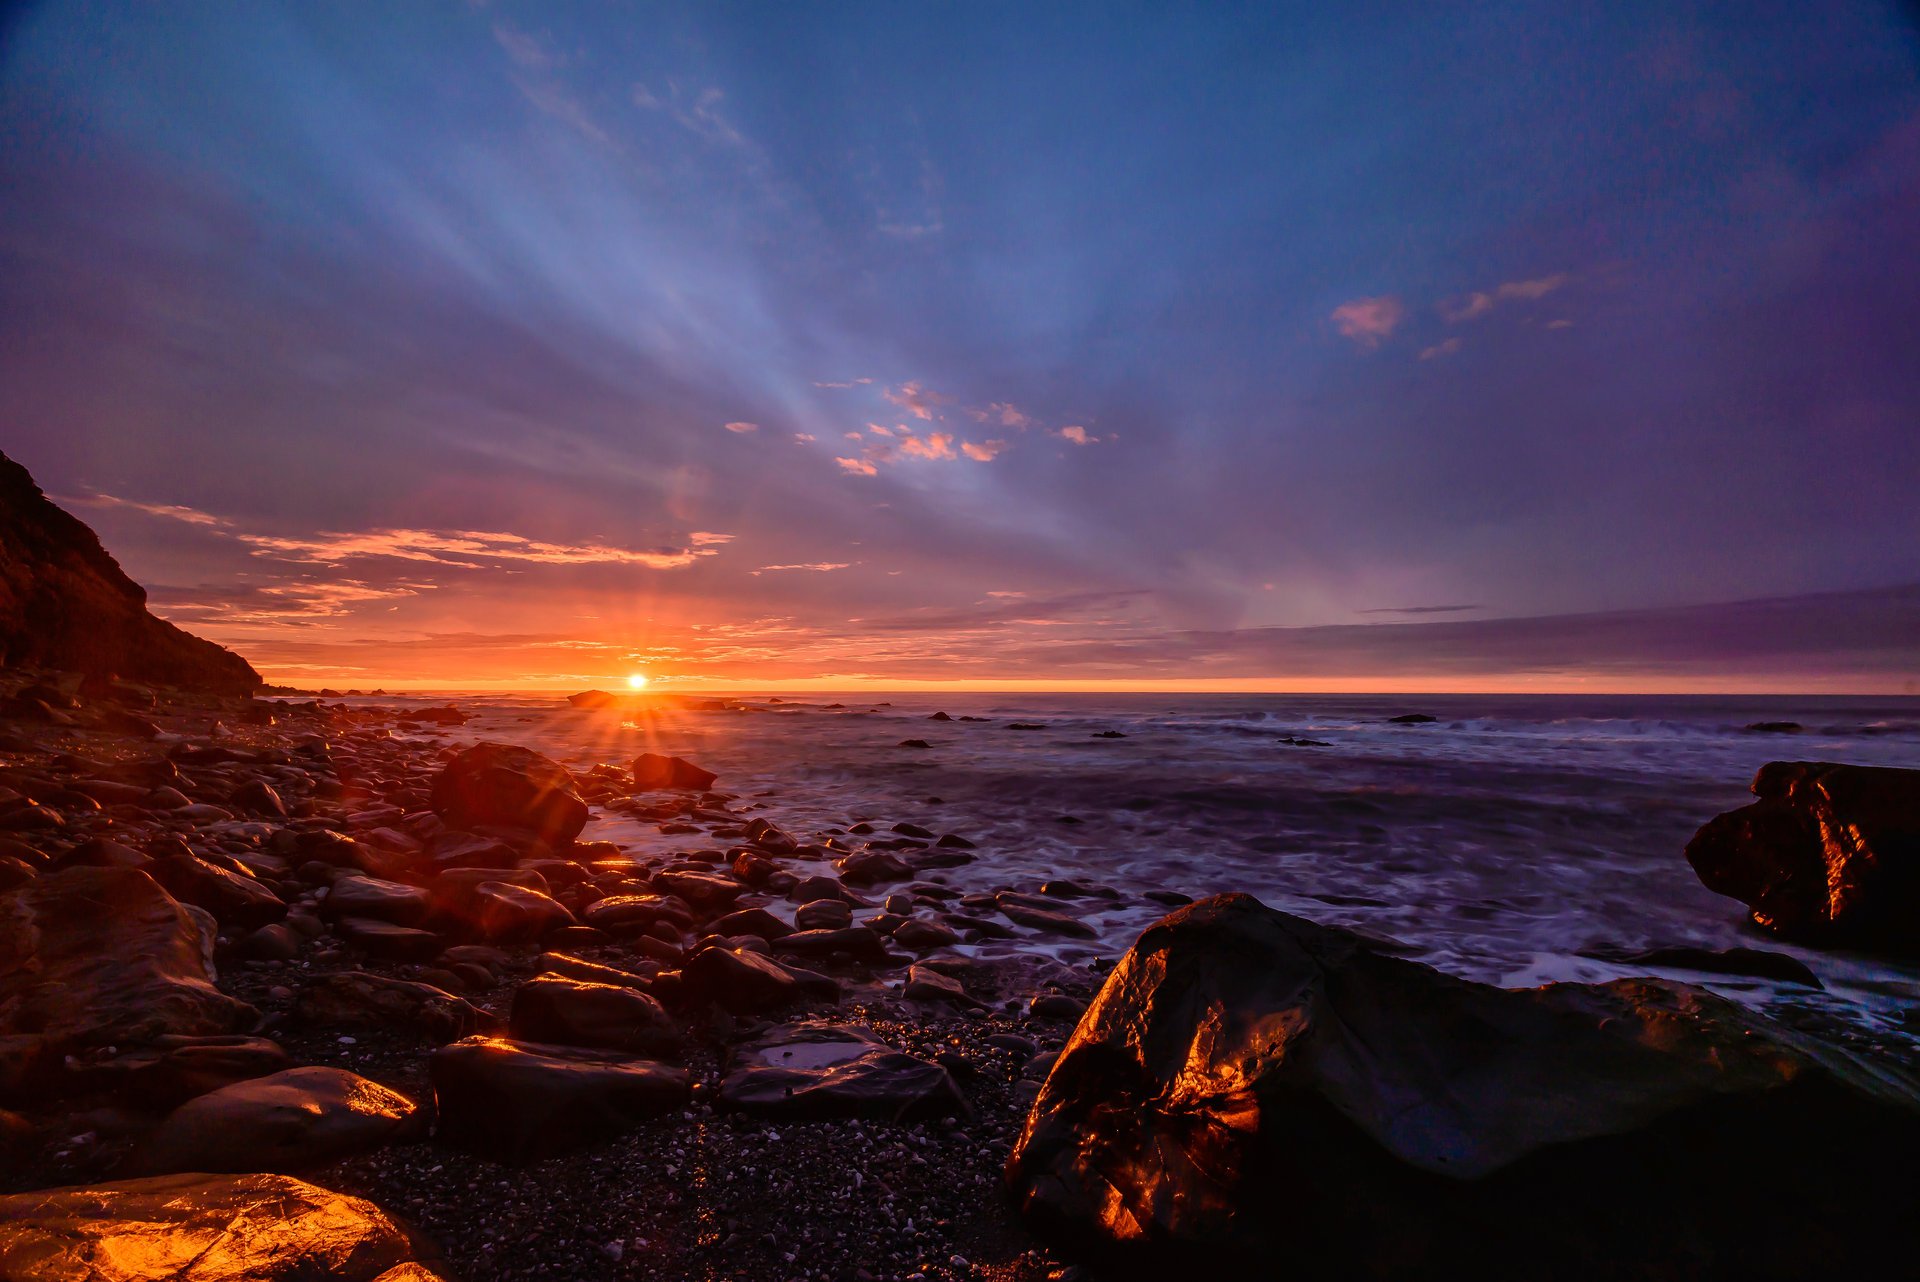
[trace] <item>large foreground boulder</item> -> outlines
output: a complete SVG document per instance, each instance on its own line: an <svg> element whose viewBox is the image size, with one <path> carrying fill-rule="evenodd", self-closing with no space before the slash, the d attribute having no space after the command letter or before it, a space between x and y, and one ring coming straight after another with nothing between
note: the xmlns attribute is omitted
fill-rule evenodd
<svg viewBox="0 0 1920 1282"><path fill-rule="evenodd" d="M263 683L246 660L209 641L191 635L147 612L145 591L126 575L89 527L44 497L25 468L0 453L0 667L47 667L149 683L237 694L251 693Z"/></svg>
<svg viewBox="0 0 1920 1282"><path fill-rule="evenodd" d="M0 1281L41 1282L303 1282L323 1278L352 1282L434 1277L418 1262L434 1260L434 1250L374 1204L284 1176L180 1174L91 1186L52 1189L0 1197Z"/></svg>
<svg viewBox="0 0 1920 1282"><path fill-rule="evenodd" d="M129 1173L300 1171L409 1137L423 1129L416 1107L406 1096L344 1069L308 1065L229 1085L189 1101L176 1108L130 1157L126 1169Z"/></svg>
<svg viewBox="0 0 1920 1282"><path fill-rule="evenodd" d="M1911 1258L1917 1244L1909 1209L1911 1152L1920 1135L1920 1094L1911 1080L1777 1028L1697 989L1652 980L1507 990L1466 982L1233 894L1190 905L1148 930L1116 969L1051 1070L1007 1166L1011 1189L1035 1229L1098 1251L1122 1272L1210 1267L1224 1275L1392 1278L1700 1278L1845 1276L1879 1258Z"/></svg>
<svg viewBox="0 0 1920 1282"><path fill-rule="evenodd" d="M1920 771L1816 762L1774 762L1763 766L1750 786L1758 801L1709 821L1687 845L1686 857L1707 888L1747 903L1754 923L1779 937L1819 945L1920 952Z"/></svg>
<svg viewBox="0 0 1920 1282"><path fill-rule="evenodd" d="M192 1036L231 1033L251 1026L258 1014L252 1007L215 989L211 952L216 926L205 912L179 903L142 871L119 868L76 867L40 876L0 896L0 1092L58 1069L63 1055L94 1047L148 1045L170 1035Z"/></svg>
<svg viewBox="0 0 1920 1282"><path fill-rule="evenodd" d="M438 1134L441 1139L512 1162L536 1160L621 1133L660 1113L685 1107L691 1088L687 1070L614 1052L490 1038L470 1038L437 1050L428 1063L438 1105Z"/></svg>
<svg viewBox="0 0 1920 1282"><path fill-rule="evenodd" d="M454 828L499 827L527 830L553 846L564 846L577 836L588 819L588 808L566 768L528 747L482 742L458 754L435 779L431 793L432 809Z"/></svg>

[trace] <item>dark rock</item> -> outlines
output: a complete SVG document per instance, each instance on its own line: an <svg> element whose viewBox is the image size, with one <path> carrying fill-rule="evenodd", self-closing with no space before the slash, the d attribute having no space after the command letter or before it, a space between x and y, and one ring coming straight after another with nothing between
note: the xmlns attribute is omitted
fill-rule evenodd
<svg viewBox="0 0 1920 1282"><path fill-rule="evenodd" d="M425 887L359 875L337 877L321 905L321 915L328 919L351 917L383 921L402 926L415 926L426 920L432 905L431 894Z"/></svg>
<svg viewBox="0 0 1920 1282"><path fill-rule="evenodd" d="M1115 970L1048 1075L1008 1166L1009 1185L1035 1228L1098 1250L1128 1272L1180 1267L1231 1276L1265 1273L1277 1258L1303 1276L1412 1278L1844 1276L1910 1250L1904 1177L1920 1127L1920 1094L1910 1080L1774 1026L1700 990L1648 980L1511 991L1470 983L1374 950L1360 937L1271 911L1247 896L1220 896L1181 910L1148 930Z"/></svg>
<svg viewBox="0 0 1920 1282"><path fill-rule="evenodd" d="M458 997L431 985L354 970L316 977L297 997L293 1015L302 1022L311 1026L390 1029L446 1042L492 1028L497 1022L494 1017Z"/></svg>
<svg viewBox="0 0 1920 1282"><path fill-rule="evenodd" d="M1774 762L1760 768L1751 786L1759 801L1711 820L1689 841L1685 856L1707 888L1746 902L1755 924L1779 937L1819 945L1920 952L1920 771L1811 762Z"/></svg>
<svg viewBox="0 0 1920 1282"><path fill-rule="evenodd" d="M572 775L561 765L530 749L488 742L469 747L448 763L434 781L431 794L433 810L453 828L468 829L490 826L523 830L554 846L563 846L577 836L587 821L588 807L577 791Z"/></svg>
<svg viewBox="0 0 1920 1282"><path fill-rule="evenodd" d="M888 881L903 880L914 876L914 869L897 856L884 851L865 850L837 860L835 866L845 884L860 886L869 886Z"/></svg>
<svg viewBox="0 0 1920 1282"><path fill-rule="evenodd" d="M422 962L437 956L446 945L443 937L431 931L371 918L347 917L334 922L334 932L341 941L372 957L384 960Z"/></svg>
<svg viewBox="0 0 1920 1282"><path fill-rule="evenodd" d="M954 834L949 833L942 836L935 843L936 848L945 849L971 850L976 848L976 844L967 838Z"/></svg>
<svg viewBox="0 0 1920 1282"><path fill-rule="evenodd" d="M541 973L582 982L608 985L647 992L650 980L645 976L563 953L546 952L537 959Z"/></svg>
<svg viewBox="0 0 1920 1282"><path fill-rule="evenodd" d="M193 636L147 612L145 591L126 575L87 526L46 499L24 468L0 453L0 667L45 667L214 692L248 694L262 683L247 661L215 644Z"/></svg>
<svg viewBox="0 0 1920 1282"><path fill-rule="evenodd" d="M126 1053L104 1065L102 1075L110 1087L142 1105L170 1109L188 1100L233 1083L278 1073L294 1066L283 1047L269 1039L249 1036L165 1037L154 1046Z"/></svg>
<svg viewBox="0 0 1920 1282"><path fill-rule="evenodd" d="M1064 994L1037 994L1030 1001L1026 1012L1032 1017L1070 1022L1077 1021L1086 1010L1087 1002Z"/></svg>
<svg viewBox="0 0 1920 1282"><path fill-rule="evenodd" d="M1143 897L1153 902L1167 906L1177 907L1192 903L1192 897L1177 891L1159 890L1145 892Z"/></svg>
<svg viewBox="0 0 1920 1282"><path fill-rule="evenodd" d="M968 994L958 981L922 965L914 965L909 970L908 977L902 989L902 995L910 1000L952 1004L963 1007L977 1007L982 1004Z"/></svg>
<svg viewBox="0 0 1920 1282"><path fill-rule="evenodd" d="M439 1138L511 1162L525 1162L555 1155L627 1131L654 1116L686 1107L691 1083L686 1070L610 1052L544 1044L493 1039L468 1039L436 1050L428 1066L438 1105Z"/></svg>
<svg viewBox="0 0 1920 1282"><path fill-rule="evenodd" d="M249 876L243 876L189 854L178 857L154 860L144 870L179 901L205 909L221 924L250 929L280 920L287 912L285 903L268 888Z"/></svg>
<svg viewBox="0 0 1920 1282"><path fill-rule="evenodd" d="M1005 728L1010 730L1025 731L1045 730L1045 726L1039 723L1019 722L1009 722Z"/></svg>
<svg viewBox="0 0 1920 1282"><path fill-rule="evenodd" d="M1438 722L1438 717L1429 714L1415 713L1397 715L1387 719L1389 724L1406 725L1428 724Z"/></svg>
<svg viewBox="0 0 1920 1282"><path fill-rule="evenodd" d="M1763 721L1747 724L1743 729L1749 733L1794 734L1800 733L1805 729L1800 723L1789 721Z"/></svg>
<svg viewBox="0 0 1920 1282"><path fill-rule="evenodd" d="M944 923L917 917L910 917L894 929L891 937L900 947L917 952L955 945L958 941L958 935L952 928Z"/></svg>
<svg viewBox="0 0 1920 1282"><path fill-rule="evenodd" d="M643 895L613 895L605 897L587 906L580 914L587 925L606 930L641 930L663 921L682 928L691 924L692 913L685 901L668 895L647 894Z"/></svg>
<svg viewBox="0 0 1920 1282"><path fill-rule="evenodd" d="M1017 897L1003 894L999 898L998 909L1010 920L1019 925L1051 934L1089 938L1097 937L1097 932L1085 923L1059 912L1033 906L1020 901Z"/></svg>
<svg viewBox="0 0 1920 1282"><path fill-rule="evenodd" d="M800 985L781 965L754 952L711 946L700 949L687 958L681 969L683 990L697 999L711 1000L732 1014L745 1015L777 1010L801 999Z"/></svg>
<svg viewBox="0 0 1920 1282"><path fill-rule="evenodd" d="M864 926L853 926L845 928L803 930L771 942L774 953L807 956L827 956L837 953L872 960L883 959L886 955L885 942L882 936Z"/></svg>
<svg viewBox="0 0 1920 1282"><path fill-rule="evenodd" d="M302 940L298 932L280 922L255 929L239 942L239 951L242 956L252 959L290 961L298 956Z"/></svg>
<svg viewBox="0 0 1920 1282"><path fill-rule="evenodd" d="M770 941L795 932L794 928L764 909L755 907L734 911L714 920L709 928L713 933L721 935L752 935Z"/></svg>
<svg viewBox="0 0 1920 1282"><path fill-rule="evenodd" d="M1583 950L1580 955L1620 964L1764 978L1818 988L1824 987L1813 971L1798 959L1782 953L1741 947L1718 950L1687 946L1671 946L1638 951L1604 946Z"/></svg>
<svg viewBox="0 0 1920 1282"><path fill-rule="evenodd" d="M125 1166L129 1174L159 1174L181 1171L234 1172L257 1171L298 1172L408 1137L422 1129L415 1105L403 1095L338 1067L308 1066L228 1085L180 1105L133 1151Z"/></svg>
<svg viewBox="0 0 1920 1282"><path fill-rule="evenodd" d="M606 708L623 706L622 697L602 690L590 690L568 696L568 703L575 708Z"/></svg>
<svg viewBox="0 0 1920 1282"><path fill-rule="evenodd" d="M779 1120L810 1121L848 1118L892 1122L922 1121L967 1113L965 1098L942 1066L893 1050L865 1030L851 1026L797 1025L781 1027L734 1050L733 1066L715 1093L715 1108Z"/></svg>
<svg viewBox="0 0 1920 1282"><path fill-rule="evenodd" d="M304 1282L324 1278L342 1282L430 1282L436 1275L417 1262L436 1258L437 1252L373 1203L284 1176L268 1174L220 1175L193 1173L0 1196L0 1278L58 1282Z"/></svg>
<svg viewBox="0 0 1920 1282"><path fill-rule="evenodd" d="M709 790L717 779L717 775L677 756L671 757L653 753L644 753L635 759L631 767L633 785L636 790L672 789L702 791Z"/></svg>
<svg viewBox="0 0 1920 1282"><path fill-rule="evenodd" d="M944 711L938 711L927 718L928 720L940 722L949 722L954 719Z"/></svg>
<svg viewBox="0 0 1920 1282"><path fill-rule="evenodd" d="M469 938L488 943L525 943L538 941L552 931L576 924L574 916L563 904L536 888L489 878L436 901L436 916Z"/></svg>
<svg viewBox="0 0 1920 1282"><path fill-rule="evenodd" d="M517 1040L652 1054L677 1054L681 1038L658 1001L648 995L628 988L545 976L526 981L514 994L509 1021L509 1035Z"/></svg>
<svg viewBox="0 0 1920 1282"><path fill-rule="evenodd" d="M255 779L242 784L228 795L228 804L251 813L285 818L288 812L284 801L276 790L266 782Z"/></svg>
<svg viewBox="0 0 1920 1282"><path fill-rule="evenodd" d="M841 899L820 899L801 904L795 911L795 924L800 930L841 929L852 925L852 908Z"/></svg>
<svg viewBox="0 0 1920 1282"><path fill-rule="evenodd" d="M931 748L931 744L924 739L910 738L899 742L897 746L902 748L923 750Z"/></svg>
<svg viewBox="0 0 1920 1282"><path fill-rule="evenodd" d="M665 871L653 876L653 884L660 891L677 897L697 907L710 908L731 903L745 891L745 886L729 877L690 871Z"/></svg>

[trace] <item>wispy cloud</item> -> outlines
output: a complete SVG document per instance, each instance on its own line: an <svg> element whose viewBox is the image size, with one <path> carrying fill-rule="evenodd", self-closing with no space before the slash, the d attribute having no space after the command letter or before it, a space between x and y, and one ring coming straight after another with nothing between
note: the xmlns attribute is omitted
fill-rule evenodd
<svg viewBox="0 0 1920 1282"><path fill-rule="evenodd" d="M824 389L849 389L854 387L872 384L875 380L871 378L859 378L846 381L817 381L813 383L814 387Z"/></svg>
<svg viewBox="0 0 1920 1282"><path fill-rule="evenodd" d="M1363 615L1391 614L1396 615L1421 615L1455 613L1479 610L1485 608L1477 604L1457 604L1453 605L1430 605L1407 607L1389 607L1366 609L1356 612Z"/></svg>
<svg viewBox="0 0 1920 1282"><path fill-rule="evenodd" d="M1459 351L1462 345L1462 340L1458 337L1453 337L1423 349L1419 354L1419 359L1424 361L1449 356Z"/></svg>
<svg viewBox="0 0 1920 1282"><path fill-rule="evenodd" d="M793 437L794 442L798 444L807 444L815 442L817 438L814 434L806 433L795 433Z"/></svg>
<svg viewBox="0 0 1920 1282"><path fill-rule="evenodd" d="M666 96L657 95L644 84L636 83L630 93L634 104L643 109L663 112L685 129L711 142L731 147L745 147L749 145L745 136L721 110L725 98L724 91L710 85L697 90L685 90L676 82L668 80Z"/></svg>
<svg viewBox="0 0 1920 1282"><path fill-rule="evenodd" d="M546 42L541 36L518 29L503 21L494 23L492 31L496 41L516 65L528 71L545 72L556 69L563 61L558 54L549 49Z"/></svg>
<svg viewBox="0 0 1920 1282"><path fill-rule="evenodd" d="M1396 295L1354 299L1340 305L1330 315L1338 333L1368 350L1375 349L1396 330L1406 316L1406 308Z"/></svg>
<svg viewBox="0 0 1920 1282"><path fill-rule="evenodd" d="M231 523L225 518L187 506L143 502L101 493L91 493L71 496L55 496L55 501L63 506L93 506L135 511L151 516L207 527L226 527Z"/></svg>
<svg viewBox="0 0 1920 1282"><path fill-rule="evenodd" d="M897 388L886 389L882 394L887 401L898 406L911 415L924 421L931 421L935 416L936 407L952 403L953 397L931 391L916 381L910 381Z"/></svg>
<svg viewBox="0 0 1920 1282"><path fill-rule="evenodd" d="M1440 305L1441 314L1450 324L1480 318L1504 303L1520 301L1536 301L1564 287L1572 279L1568 273L1558 273L1550 276L1502 283L1491 290L1474 292L1461 298L1448 300Z"/></svg>
<svg viewBox="0 0 1920 1282"><path fill-rule="evenodd" d="M784 564L763 566L749 572L756 577L769 572L798 571L815 572L830 572L848 568L854 563L838 563L817 562L813 563Z"/></svg>
<svg viewBox="0 0 1920 1282"><path fill-rule="evenodd" d="M760 427L757 423L742 421L731 421L724 425L727 431L738 434L756 433Z"/></svg>
<svg viewBox="0 0 1920 1282"><path fill-rule="evenodd" d="M239 538L254 549L254 554L287 561L337 565L353 559L395 559L471 568L493 563L516 562L556 565L625 564L665 570L690 566L697 558L716 555L712 534L704 545L656 549L628 549L599 544L559 544L503 532L447 531L388 529L348 533L324 533L305 539L242 533Z"/></svg>
<svg viewBox="0 0 1920 1282"><path fill-rule="evenodd" d="M1006 402L994 402L983 408L971 407L966 410L967 414L978 422L998 421L1000 425L1023 430L1032 426L1034 420L1031 415Z"/></svg>
<svg viewBox="0 0 1920 1282"><path fill-rule="evenodd" d="M981 442L962 441L960 448L962 453L972 460L983 463L991 461L1008 448L1008 441L995 439Z"/></svg>
<svg viewBox="0 0 1920 1282"><path fill-rule="evenodd" d="M835 462L845 471L852 474L872 476L877 475L877 469L873 462L864 459L841 457L836 457Z"/></svg>

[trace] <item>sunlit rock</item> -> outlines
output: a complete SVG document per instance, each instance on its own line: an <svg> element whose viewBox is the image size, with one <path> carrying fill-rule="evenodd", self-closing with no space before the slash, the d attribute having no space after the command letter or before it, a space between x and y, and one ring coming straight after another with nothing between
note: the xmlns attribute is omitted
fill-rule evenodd
<svg viewBox="0 0 1920 1282"><path fill-rule="evenodd" d="M43 1190L0 1198L0 1279L42 1282L302 1282L323 1277L340 1282L375 1282L410 1264L421 1266L392 1278L432 1279L433 1249L373 1203L284 1176L267 1174L215 1175L196 1173L153 1177L99 1185Z"/></svg>
<svg viewBox="0 0 1920 1282"><path fill-rule="evenodd" d="M407 1137L423 1129L414 1103L401 1094L347 1070L309 1065L233 1084L197 1097L176 1108L128 1159L127 1172L145 1174L185 1171L234 1172L259 1171L297 1172Z"/></svg>
<svg viewBox="0 0 1920 1282"><path fill-rule="evenodd" d="M1750 787L1758 801L1709 821L1688 844L1686 857L1707 888L1747 903L1755 923L1777 936L1813 944L1920 952L1920 771L1814 762L1772 762L1761 768Z"/></svg>
<svg viewBox="0 0 1920 1282"><path fill-rule="evenodd" d="M495 827L521 829L555 846L569 842L583 829L589 812L566 768L529 748L483 742L465 750L446 765L434 782L431 793L433 810L453 828Z"/></svg>
<svg viewBox="0 0 1920 1282"><path fill-rule="evenodd" d="M1910 1079L1779 1028L1701 990L1652 980L1507 990L1466 982L1373 949L1359 937L1266 909L1237 894L1196 903L1147 930L1115 970L1050 1072L1008 1164L1009 1185L1031 1224L1047 1235L1097 1251L1120 1270L1213 1267L1226 1276L1268 1275L1283 1260L1289 1275L1359 1277L1785 1277L1843 1275L1890 1251L1911 1254L1907 1170L1920 1127L1920 1093Z"/></svg>

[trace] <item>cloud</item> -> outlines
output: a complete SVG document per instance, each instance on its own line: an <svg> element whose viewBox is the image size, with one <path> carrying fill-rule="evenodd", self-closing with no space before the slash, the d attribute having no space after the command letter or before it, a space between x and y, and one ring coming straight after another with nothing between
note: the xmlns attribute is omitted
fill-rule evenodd
<svg viewBox="0 0 1920 1282"><path fill-rule="evenodd" d="M709 141L732 147L746 147L750 145L741 131L719 110L725 99L724 91L710 85L692 94L684 93L677 83L668 81L668 98L663 100L642 83L634 83L630 97L635 106L647 110L664 112L680 126Z"/></svg>
<svg viewBox="0 0 1920 1282"><path fill-rule="evenodd" d="M728 533L721 533L701 531L694 531L689 536L689 541L693 547L702 547L722 545L733 541L735 535Z"/></svg>
<svg viewBox="0 0 1920 1282"><path fill-rule="evenodd" d="M1089 434L1084 426L1076 425L1067 425L1058 430L1057 435L1066 440L1078 446L1085 446L1099 442L1101 438Z"/></svg>
<svg viewBox="0 0 1920 1282"><path fill-rule="evenodd" d="M756 577L768 572L793 571L828 572L849 568L852 563L836 563L817 562L807 563L771 565L763 566L751 571L751 575Z"/></svg>
<svg viewBox="0 0 1920 1282"><path fill-rule="evenodd" d="M1420 615L1465 612L1483 609L1485 607L1475 604L1461 604L1457 605L1436 605L1405 607L1392 607L1365 609L1356 612L1365 615L1389 614L1400 615Z"/></svg>
<svg viewBox="0 0 1920 1282"><path fill-rule="evenodd" d="M818 438L814 435L809 433L795 433L793 438L796 444L806 444L815 442Z"/></svg>
<svg viewBox="0 0 1920 1282"><path fill-rule="evenodd" d="M739 434L752 433L758 431L759 425L752 422L734 421L724 424L727 431Z"/></svg>
<svg viewBox="0 0 1920 1282"><path fill-rule="evenodd" d="M846 381L817 381L813 383L814 387L824 389L849 389L854 387L874 383L874 378L857 378Z"/></svg>
<svg viewBox="0 0 1920 1282"><path fill-rule="evenodd" d="M55 501L63 506L85 505L135 511L148 515L206 527L224 527L231 524L227 519L200 510L185 506L142 502L99 493L71 496L56 496Z"/></svg>
<svg viewBox="0 0 1920 1282"><path fill-rule="evenodd" d="M900 407L915 417L925 421L933 420L936 407L951 403L952 397L930 391L917 382L910 381L897 388L884 390L882 394L886 400Z"/></svg>
<svg viewBox="0 0 1920 1282"><path fill-rule="evenodd" d="M877 474L877 469L872 462L861 459L842 457L838 457L834 460L843 470L851 474L873 476Z"/></svg>
<svg viewBox="0 0 1920 1282"><path fill-rule="evenodd" d="M954 437L948 433L933 432L923 439L909 434L901 441L900 450L903 455L931 460L952 459L956 457L953 447Z"/></svg>
<svg viewBox="0 0 1920 1282"><path fill-rule="evenodd" d="M550 81L536 81L515 75L513 82L530 104L543 113L567 125L586 138L601 145L612 146L613 139L593 117L582 103L557 84Z"/></svg>
<svg viewBox="0 0 1920 1282"><path fill-rule="evenodd" d="M343 617L368 604L415 596L434 588L430 583L401 582L379 586L352 579L333 579L324 581L300 580L268 585L247 585L230 588L155 588L150 596L156 610L169 619L184 619L198 626L207 623L235 626L255 624L281 625Z"/></svg>
<svg viewBox="0 0 1920 1282"><path fill-rule="evenodd" d="M1330 315L1338 333L1366 349L1372 350L1393 333L1405 317L1406 311L1402 301L1396 295L1356 299L1338 306Z"/></svg>
<svg viewBox="0 0 1920 1282"><path fill-rule="evenodd" d="M254 554L288 561L335 565L357 558L388 558L472 568L492 563L514 562L558 565L609 564L639 565L655 569L684 568L700 557L717 555L711 545L660 549L627 549L598 544L555 544L505 532L445 531L389 529L349 533L324 533L306 539L247 534L237 536L254 549Z"/></svg>
<svg viewBox="0 0 1920 1282"><path fill-rule="evenodd" d="M960 444L961 451L967 457L975 461L984 463L992 460L1008 448L1008 441L996 439L978 443L967 441Z"/></svg>
<svg viewBox="0 0 1920 1282"><path fill-rule="evenodd" d="M1544 277L1502 283L1490 291L1473 292L1462 299L1447 300L1440 305L1441 316L1451 324L1476 319L1490 312L1502 303L1518 301L1536 301L1560 289L1572 279L1564 272Z"/></svg>
<svg viewBox="0 0 1920 1282"><path fill-rule="evenodd" d="M893 437L895 434L894 430L882 425L874 423L868 423L867 430L871 433L878 436L887 437Z"/></svg>
<svg viewBox="0 0 1920 1282"><path fill-rule="evenodd" d="M1010 403L996 402L982 408L970 408L965 412L977 422L987 422L996 419L1003 426L1024 430L1033 425L1033 418Z"/></svg>
<svg viewBox="0 0 1920 1282"><path fill-rule="evenodd" d="M516 65L531 71L551 71L564 61L547 48L544 41L534 34L516 29L504 22L497 22L492 29L495 39Z"/></svg>
<svg viewBox="0 0 1920 1282"><path fill-rule="evenodd" d="M1462 347L1462 340L1457 337L1452 337L1422 350L1419 354L1419 359L1424 361L1451 355L1457 352Z"/></svg>

